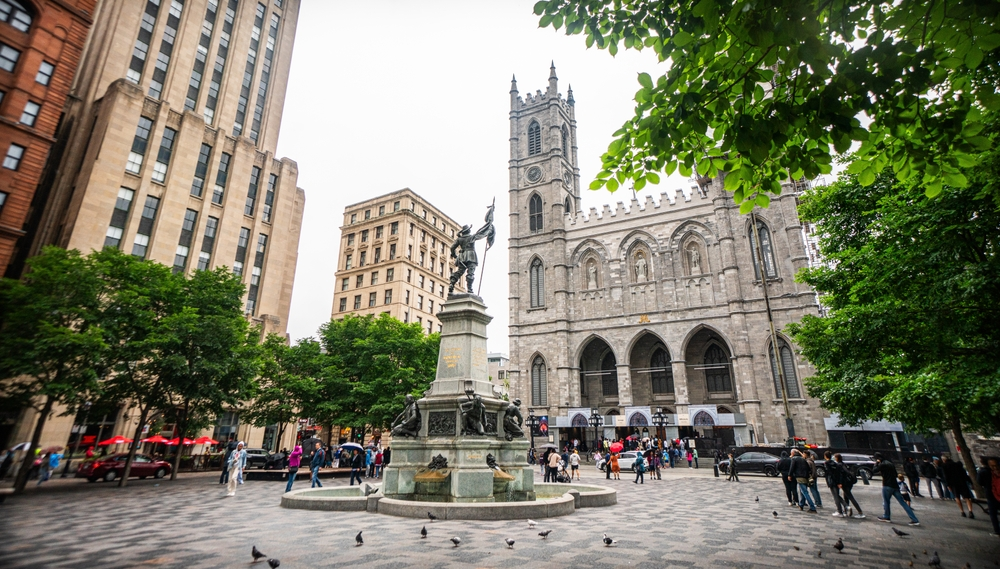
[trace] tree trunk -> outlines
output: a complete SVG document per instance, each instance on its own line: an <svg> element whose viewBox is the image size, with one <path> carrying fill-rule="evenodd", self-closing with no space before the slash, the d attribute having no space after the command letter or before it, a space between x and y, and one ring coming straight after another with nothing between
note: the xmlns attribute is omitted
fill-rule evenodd
<svg viewBox="0 0 1000 569"><path fill-rule="evenodd" d="M23 493L27 483L29 473L33 464L35 457L35 450L38 446L41 435L50 413L54 402L51 396L47 395L45 403L40 413L33 433L31 442L22 461L21 467L18 471L15 481L14 493L19 494Z"/></svg>
<svg viewBox="0 0 1000 569"><path fill-rule="evenodd" d="M179 470L181 453L182 452L184 436L185 436L188 422L188 417L190 402L189 400L185 399L184 410L181 421L178 424L178 440L177 451L174 458L172 470L170 478L171 481L176 480L176 477Z"/></svg>
<svg viewBox="0 0 1000 569"><path fill-rule="evenodd" d="M133 442L130 443L128 455L122 478L119 482L119 487L125 487L126 485L138 446L142 431L147 419L150 405L142 406L139 420L134 433Z"/></svg>
<svg viewBox="0 0 1000 569"><path fill-rule="evenodd" d="M958 446L966 470L969 474L977 497L984 500L986 495L984 490L979 483L976 475L977 471L974 459L966 442L962 429L960 418L956 415L952 415L951 419L953 435Z"/></svg>
<svg viewBox="0 0 1000 569"><path fill-rule="evenodd" d="M276 437L274 452L277 452L282 446L283 435L285 431L287 423L285 422L278 422L278 428L277 439Z"/></svg>

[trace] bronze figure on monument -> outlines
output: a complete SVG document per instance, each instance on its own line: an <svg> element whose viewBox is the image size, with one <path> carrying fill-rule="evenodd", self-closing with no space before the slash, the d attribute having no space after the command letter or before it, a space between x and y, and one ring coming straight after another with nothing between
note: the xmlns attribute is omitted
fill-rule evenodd
<svg viewBox="0 0 1000 569"><path fill-rule="evenodd" d="M421 424L421 417L417 403L412 394L406 394L406 404L404 409L393 422L391 432L392 436L405 436L418 437Z"/></svg>
<svg viewBox="0 0 1000 569"><path fill-rule="evenodd" d="M458 233L450 251L451 258L456 259L455 263L456 267L452 272L450 279L449 294L453 294L455 285L459 282L460 278L465 274L468 293L472 294L476 268L478 264L478 257L475 250L475 242L480 239L486 238L486 249L483 257L493 244L495 236L495 228L493 224L495 204L489 207L485 219L485 224L473 234L471 225L465 225ZM456 249L460 250L456 255Z"/></svg>

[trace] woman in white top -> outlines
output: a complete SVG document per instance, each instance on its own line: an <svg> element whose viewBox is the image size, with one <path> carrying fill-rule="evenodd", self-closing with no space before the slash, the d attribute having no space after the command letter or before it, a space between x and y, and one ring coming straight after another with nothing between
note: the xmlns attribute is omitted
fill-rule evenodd
<svg viewBox="0 0 1000 569"><path fill-rule="evenodd" d="M574 476L578 481L580 478L579 469L580 459L578 451L574 450L572 454L569 456L569 460L571 468L570 476L572 480Z"/></svg>

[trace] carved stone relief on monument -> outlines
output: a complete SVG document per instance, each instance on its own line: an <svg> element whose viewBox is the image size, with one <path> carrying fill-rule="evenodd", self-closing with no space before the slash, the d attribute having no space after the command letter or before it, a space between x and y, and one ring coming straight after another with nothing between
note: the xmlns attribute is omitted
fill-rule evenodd
<svg viewBox="0 0 1000 569"><path fill-rule="evenodd" d="M430 412L428 420L428 436L456 436L457 419L454 412Z"/></svg>

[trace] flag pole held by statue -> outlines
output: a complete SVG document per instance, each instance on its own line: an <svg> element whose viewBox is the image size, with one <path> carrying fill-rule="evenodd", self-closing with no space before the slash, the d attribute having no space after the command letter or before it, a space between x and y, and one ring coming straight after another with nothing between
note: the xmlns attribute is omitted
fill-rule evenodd
<svg viewBox="0 0 1000 569"><path fill-rule="evenodd" d="M488 233L486 246L483 257L483 265L480 274L480 282L476 294L478 296L482 296L480 294L485 275L485 266L488 252L494 242L495 236L495 228L493 224L495 205L495 197L485 217L485 222L490 228Z"/></svg>

